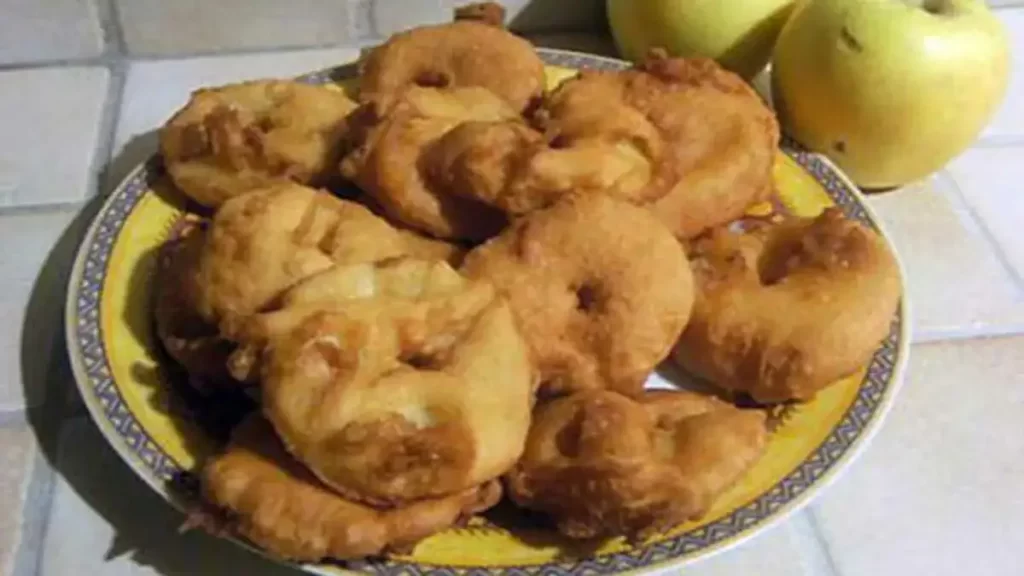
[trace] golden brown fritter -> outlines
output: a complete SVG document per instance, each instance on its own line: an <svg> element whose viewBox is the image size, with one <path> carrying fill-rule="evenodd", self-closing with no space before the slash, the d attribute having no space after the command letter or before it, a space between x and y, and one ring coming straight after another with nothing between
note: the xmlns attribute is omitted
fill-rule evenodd
<svg viewBox="0 0 1024 576"><path fill-rule="evenodd" d="M486 89L502 99L517 112L523 111L542 95L545 84L544 65L529 41L513 35L501 26L504 16L504 9L494 2L463 7L456 11L456 22L418 27L393 35L382 45L374 49L363 64L360 87L360 101L380 104L386 110L404 90L412 86L437 87L478 87Z"/></svg>
<svg viewBox="0 0 1024 576"><path fill-rule="evenodd" d="M645 62L625 72L587 71L561 85L543 104L537 116L548 137L562 142L566 150L572 150L576 142L614 141L649 173L636 172L620 186L639 202L648 202L653 213L680 238L692 237L707 228L739 218L748 206L769 196L772 185L772 168L778 148L779 130L775 117L756 94L741 78L719 67L713 60L670 58L656 52Z"/></svg>
<svg viewBox="0 0 1024 576"><path fill-rule="evenodd" d="M517 504L550 514L563 534L573 538L626 535L633 538L643 537L705 514L718 496L738 480L761 457L768 437L763 411L740 410L717 399L683 391L648 391L635 400L607 391L592 390L560 398L536 408L524 456L507 477L509 494Z"/></svg>
<svg viewBox="0 0 1024 576"><path fill-rule="evenodd" d="M630 116L628 108L596 114L605 120L602 127L589 134L569 137L566 132L546 135L521 123L505 122L466 122L451 130L433 146L424 158L424 167L432 183L441 189L497 208L513 217L550 206L565 195L604 194L635 202L642 202L651 188L647 186L652 170L651 158L658 155L660 143L649 124Z"/></svg>
<svg viewBox="0 0 1024 576"><path fill-rule="evenodd" d="M443 259L455 256L461 249L445 243L420 237L411 232L397 230L359 204L337 198L325 192L287 183L262 189L228 201L215 214L200 258L198 276L198 305L200 313L208 322L222 326L235 323L266 307L286 290L304 278L338 264L373 262L409 255L432 259Z"/></svg>
<svg viewBox="0 0 1024 576"><path fill-rule="evenodd" d="M196 276L199 258L205 241L205 222L191 216L186 222L179 236L169 242L161 249L154 281L154 319L156 334L168 355L182 366L188 374L204 385L229 385L235 383L228 373L226 361L236 345L221 336L216 326L205 321L198 313Z"/></svg>
<svg viewBox="0 0 1024 576"><path fill-rule="evenodd" d="M515 111L499 98L485 89L477 87L445 89L413 87L403 93L387 114L378 115L372 111L360 115L369 126L360 146L344 158L341 167L342 173L375 199L391 219L436 237L479 241L493 236L506 224L505 217L501 212L480 202L457 196L450 189L429 180L425 157L432 146L448 132L464 122L523 123Z"/></svg>
<svg viewBox="0 0 1024 576"><path fill-rule="evenodd" d="M288 295L281 310L258 317L250 329L268 343L263 363L263 410L290 450L324 482L348 498L372 504L391 504L455 493L493 479L508 470L521 454L529 422L535 374L525 342L517 331L509 308L488 283L467 281L445 263L403 259L371 265L337 267L304 282Z"/></svg>
<svg viewBox="0 0 1024 576"><path fill-rule="evenodd" d="M490 280L507 297L540 371L543 387L550 392L608 388L627 394L638 394L650 372L667 355L688 320L693 296L692 276L682 248L668 230L646 210L604 195L569 197L550 208L527 215L496 238L468 253L461 269L471 278Z"/></svg>
<svg viewBox="0 0 1024 576"><path fill-rule="evenodd" d="M726 389L745 393L762 402L811 399L819 390L864 366L887 333L901 294L899 265L881 237L861 224L845 218L839 208L830 208L815 219L794 219L775 225L765 225L743 234L719 228L691 243L689 255L697 282L697 296L691 320L674 351L674 358L686 369Z"/></svg>
<svg viewBox="0 0 1024 576"><path fill-rule="evenodd" d="M443 530L476 513L490 508L500 499L501 489L496 481L441 498L415 502L403 507L380 510L349 501L330 491L286 452L270 426L262 417L255 415L245 420L233 433L232 442L224 453L205 463L202 474L202 494L211 503L227 512L231 529L280 558L299 561L342 560L377 555L392 549L404 549L433 534Z"/></svg>
<svg viewBox="0 0 1024 576"><path fill-rule="evenodd" d="M319 186L334 178L335 167L343 152L347 115L357 107L341 90L284 80L261 80L197 90L186 105L169 120L160 133L160 145L165 165L175 185L193 200L204 206L216 208L232 197L275 182L288 181Z"/></svg>

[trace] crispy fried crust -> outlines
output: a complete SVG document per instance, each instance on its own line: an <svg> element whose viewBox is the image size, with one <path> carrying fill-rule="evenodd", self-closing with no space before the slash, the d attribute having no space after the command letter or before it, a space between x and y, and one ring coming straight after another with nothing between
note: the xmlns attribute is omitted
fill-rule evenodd
<svg viewBox="0 0 1024 576"><path fill-rule="evenodd" d="M830 208L815 219L793 219L778 225L768 225L743 234L717 229L691 243L689 254L699 288L692 318L672 355L685 368L726 389L745 393L762 402L811 399L819 390L862 367L887 333L901 293L899 270L895 258L878 235L861 224L845 218L839 208Z"/></svg>
<svg viewBox="0 0 1024 576"><path fill-rule="evenodd" d="M523 334L531 348L546 391L610 388L626 394L638 394L651 370L665 358L687 322L693 298L692 275L680 245L654 217L640 207L602 195L570 197L546 210L533 213L518 221L498 237L469 252L461 270L470 277L489 280L508 298Z"/></svg>
<svg viewBox="0 0 1024 576"><path fill-rule="evenodd" d="M516 112L499 98L485 89L477 87L444 89L414 87L404 92L386 114L369 113L361 114L361 121L367 125L361 145L345 157L341 165L341 172L374 198L390 218L436 237L479 241L495 235L507 223L504 214L483 203L454 194L451 188L430 180L428 162L431 148L451 130L465 122L476 122L522 124Z"/></svg>
<svg viewBox="0 0 1024 576"><path fill-rule="evenodd" d="M388 41L373 50L362 65L360 99L364 102L374 102L387 108L409 86L448 87L482 87L492 92L517 111L523 111L541 96L545 84L544 65L530 43L499 26L505 13L501 7L492 2L460 8L456 13L457 21L447 24L417 27L391 36Z"/></svg>
<svg viewBox="0 0 1024 576"><path fill-rule="evenodd" d="M668 58L657 52L634 69L619 72L587 71L561 85L543 105L538 115L548 136L562 138L570 151L576 142L593 142L596 138L616 141L635 158L647 159L649 174L637 173L622 184L630 194L623 196L647 203L654 214L680 238L692 237L707 228L736 219L750 205L769 196L772 184L772 167L778 147L779 129L774 115L743 80L707 59Z"/></svg>
<svg viewBox="0 0 1024 576"><path fill-rule="evenodd" d="M263 80L197 90L186 105L171 118L160 132L160 145L165 164L176 186L199 204L215 208L230 198L278 181L290 181L320 186L334 177L335 167L343 151L347 115L357 107L343 92L330 88L283 80Z"/></svg>
<svg viewBox="0 0 1024 576"><path fill-rule="evenodd" d="M269 424L260 416L251 416L238 427L226 452L206 462L202 475L202 490L207 501L228 512L232 529L280 558L300 561L341 560L381 554L388 550L408 548L421 540L497 503L502 492L498 482L492 482L441 498L415 502L403 507L380 510L349 501L327 489L285 451Z"/></svg>
<svg viewBox="0 0 1024 576"><path fill-rule="evenodd" d="M197 219L190 219L178 237L170 241L161 249L154 281L154 319L156 334L169 356L183 367L189 374L205 384L216 385L229 385L237 383L227 374L226 361L236 345L221 336L216 326L205 321L198 313L196 276L199 258L205 241L205 223Z"/></svg>
<svg viewBox="0 0 1024 576"><path fill-rule="evenodd" d="M704 514L718 495L728 488L762 456L767 437L764 412L738 409L717 399L683 391L649 391L635 401L612 392L594 390L556 399L537 408L523 458L507 476L509 494L517 504L551 514L563 534L575 538L625 535L639 538Z"/></svg>
<svg viewBox="0 0 1024 576"><path fill-rule="evenodd" d="M391 504L458 492L503 474L520 455L527 431L535 380L526 345L517 331L509 308L487 283L467 281L445 263L401 260L373 266L337 267L300 285L287 297L283 309L256 318L250 329L267 343L263 374L264 411L290 450L324 482L348 498L373 504Z"/></svg>
<svg viewBox="0 0 1024 576"><path fill-rule="evenodd" d="M306 277L339 264L374 262L407 255L442 259L456 256L461 250L449 244L420 237L408 231L399 231L361 205L334 197L327 193L294 184L280 184L234 198L219 209L214 217L200 258L198 276L198 304L200 313L208 322L219 325L233 324L268 306L287 289Z"/></svg>

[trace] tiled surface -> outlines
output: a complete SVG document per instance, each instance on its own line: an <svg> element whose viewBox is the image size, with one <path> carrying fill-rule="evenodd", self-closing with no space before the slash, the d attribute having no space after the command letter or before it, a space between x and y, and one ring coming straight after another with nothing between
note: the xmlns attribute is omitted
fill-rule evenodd
<svg viewBox="0 0 1024 576"><path fill-rule="evenodd" d="M95 57L103 51L103 39L95 0L0 0L0 64Z"/></svg>
<svg viewBox="0 0 1024 576"><path fill-rule="evenodd" d="M916 341L975 336L980 334L1024 331L1024 290L995 254L986 236L958 196L955 185L948 175L940 173L926 181L895 192L869 197L868 202L880 217L895 246L905 269L913 326L913 336Z"/></svg>
<svg viewBox="0 0 1024 576"><path fill-rule="evenodd" d="M350 3L346 0L294 0L286 2L278 0L116 0L128 50L134 54L192 54L215 51L349 43L355 40L350 15Z"/></svg>
<svg viewBox="0 0 1024 576"><path fill-rule="evenodd" d="M132 63L128 68L113 146L113 162L108 177L108 184L116 183L132 168L157 150L155 129L161 125L179 108L187 102L191 91L199 87L266 77L288 77L357 60L360 52L353 47L326 50L308 50L246 56L226 56L179 60L158 60Z"/></svg>
<svg viewBox="0 0 1024 576"><path fill-rule="evenodd" d="M0 315L4 327L0 332L0 410L12 410L41 405L46 396L46 371L52 360L54 343L58 341L67 267L70 260L67 254L55 254L54 247L67 231L76 213L73 209L59 211L0 214L0 245L7 248L0 251ZM63 260L50 265L46 265L51 258Z"/></svg>
<svg viewBox="0 0 1024 576"><path fill-rule="evenodd" d="M33 434L26 424L12 423L0 428L0 511L4 511L0 516L0 574L10 574L14 566L17 548L22 538L23 520L22 512L29 490L28 485L36 453L36 444Z"/></svg>
<svg viewBox="0 0 1024 576"><path fill-rule="evenodd" d="M603 0L507 0L500 3L507 9L507 23L511 28L521 31L601 31L606 29ZM372 0L369 15L374 33L378 36L386 36L392 33L425 23L438 23L451 21L454 7L469 4L470 0L428 0L413 2L405 0Z"/></svg>
<svg viewBox="0 0 1024 576"><path fill-rule="evenodd" d="M901 191L868 199L890 232L905 265L917 342L912 355L909 381L887 425L870 448L808 514L800 513L758 538L687 569L685 574L707 576L740 574L849 576L864 574L1016 574L1024 541L1014 522L1024 511L1020 493L1024 368L1024 245L1017 230L1024 222L1024 200L1018 190L1024 149L1024 58L1017 57L1009 97L980 143L935 177ZM154 130L200 86L268 76L286 76L355 60L356 48L266 52L261 54L120 62L110 56L123 33L113 26L103 66L0 71L0 267L0 399L0 572L3 576L109 574L286 576L294 573L199 533L179 535L180 514L170 509L111 452L93 425L80 416L64 421L60 450L43 448L59 476L50 499L51 472L39 452L24 417L39 427L39 413L53 414L53 391L71 382L59 348L65 278L86 218L74 216L94 188L94 171L108 160L93 158L112 141L114 162L107 168L108 185L155 150ZM27 60L91 58L104 52L99 21L118 13L126 25L123 36L133 54L168 56L214 51L372 41L393 30L427 21L445 21L459 0L302 0L298 2L111 0L117 10L101 10L108 0L0 0L0 66ZM606 54L615 53L604 29L603 1L511 0L511 25L542 45ZM1024 53L1024 8L999 11L1014 36L1014 56ZM1020 333L1016 338L981 340L981 335ZM60 418L47 416L41 428L62 426ZM119 118L112 128L103 121L105 102L108 115Z"/></svg>
<svg viewBox="0 0 1024 576"><path fill-rule="evenodd" d="M0 72L0 203L0 207L64 203L82 200L90 193L94 184L94 155L98 144L101 115L107 94L109 73L105 68L84 67L80 68L49 68Z"/></svg>
<svg viewBox="0 0 1024 576"><path fill-rule="evenodd" d="M1006 26L1010 35L1012 64L1008 92L1002 105L992 121L983 133L983 138L987 140L1002 141L1006 140L1024 143L1024 7L1002 10L997 13ZM1014 0L1017 6L1024 6L1024 0Z"/></svg>
<svg viewBox="0 0 1024 576"><path fill-rule="evenodd" d="M231 574L258 576L295 576L296 572L274 565L230 543L217 540L198 532L181 535L178 530L183 518L137 478L109 447L93 424L84 417L69 420L62 432L57 465L59 476L55 488L39 572L40 576L80 576L86 574L101 574L105 576L177 575L184 576L217 576Z"/></svg>
<svg viewBox="0 0 1024 576"><path fill-rule="evenodd" d="M976 148L960 156L948 168L969 206L985 223L1001 253L1013 269L1018 279L1024 280L1024 237L1021 232L1024 227L1024 164L1021 149L1000 147L996 148ZM1024 293L1020 297L1024 306Z"/></svg>
<svg viewBox="0 0 1024 576"><path fill-rule="evenodd" d="M1024 533L1019 524L1024 512L1024 496L1019 483L1024 474L1024 354L1024 337L1013 338L916 346L912 352L907 380L897 404L868 450L813 508L838 572L843 575L896 574L1018 576L1024 564Z"/></svg>

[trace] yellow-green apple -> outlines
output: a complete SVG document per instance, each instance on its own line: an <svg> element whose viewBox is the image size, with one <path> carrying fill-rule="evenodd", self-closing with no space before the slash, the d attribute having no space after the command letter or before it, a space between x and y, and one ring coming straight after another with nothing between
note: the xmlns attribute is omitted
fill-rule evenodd
<svg viewBox="0 0 1024 576"><path fill-rule="evenodd" d="M771 57L773 44L791 9L794 0L608 0L607 5L610 26L620 53L626 58L636 61L642 59L650 48L659 47L676 56L706 56L714 59L727 68L749 79L762 70Z"/></svg>
<svg viewBox="0 0 1024 576"><path fill-rule="evenodd" d="M1003 26L982 0L814 0L799 3L776 42L772 67L772 95L784 130L807 147L829 155L858 185L865 188L889 188L915 180L934 172L972 143L994 114L1005 95L1008 80L1009 42Z"/></svg>

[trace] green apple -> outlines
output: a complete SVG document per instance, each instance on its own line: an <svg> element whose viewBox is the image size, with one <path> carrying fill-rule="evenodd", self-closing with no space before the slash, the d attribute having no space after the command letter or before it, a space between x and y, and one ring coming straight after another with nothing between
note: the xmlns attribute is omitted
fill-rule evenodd
<svg viewBox="0 0 1024 576"><path fill-rule="evenodd" d="M916 180L939 169L971 143L990 120L1006 93L1009 71L1009 43L1005 29L982 0L816 0L799 3L778 39L772 66L772 94L784 131L809 148L827 154L862 188L888 188Z"/></svg>
<svg viewBox="0 0 1024 576"><path fill-rule="evenodd" d="M618 49L624 57L634 61L642 59L651 47L660 47L677 56L706 56L714 59L727 68L748 79L760 72L771 57L773 44L789 13L794 0L607 0L609 23Z"/></svg>

